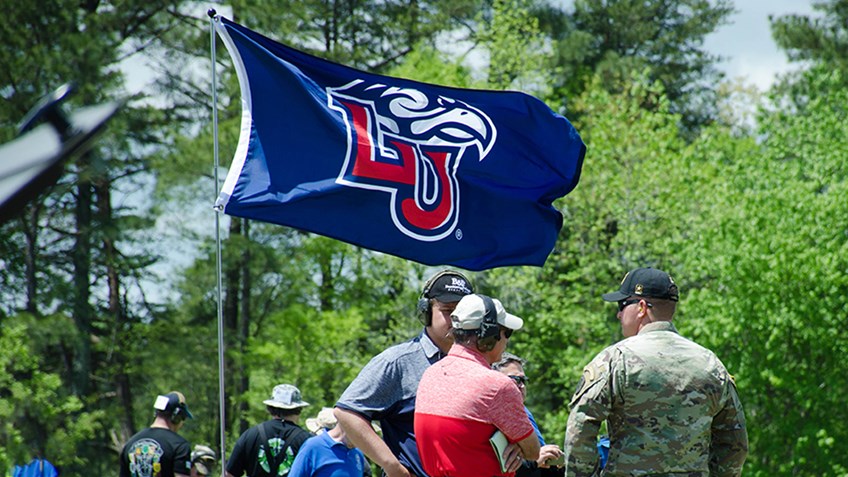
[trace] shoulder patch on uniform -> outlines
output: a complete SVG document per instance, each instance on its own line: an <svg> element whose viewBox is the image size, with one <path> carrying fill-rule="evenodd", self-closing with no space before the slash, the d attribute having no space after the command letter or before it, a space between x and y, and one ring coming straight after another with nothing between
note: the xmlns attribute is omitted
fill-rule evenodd
<svg viewBox="0 0 848 477"><path fill-rule="evenodd" d="M583 378L584 384L590 384L596 380L598 376L598 373L593 362L584 367L583 374Z"/></svg>
<svg viewBox="0 0 848 477"><path fill-rule="evenodd" d="M584 367L583 372L571 400L571 405L598 381L601 376L601 369L594 361Z"/></svg>

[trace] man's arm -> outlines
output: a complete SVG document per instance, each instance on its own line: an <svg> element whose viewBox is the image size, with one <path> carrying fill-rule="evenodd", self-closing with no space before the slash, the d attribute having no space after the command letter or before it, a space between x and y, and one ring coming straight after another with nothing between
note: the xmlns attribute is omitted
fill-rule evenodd
<svg viewBox="0 0 848 477"><path fill-rule="evenodd" d="M517 442L518 447L520 448L523 459L535 461L539 458L540 450L541 446L538 437L535 432L524 439Z"/></svg>
<svg viewBox="0 0 848 477"><path fill-rule="evenodd" d="M727 389L728 395L724 408L712 420L712 434L709 465L711 477L735 477L741 475L743 465L748 453L748 440L744 412L732 379L728 377Z"/></svg>
<svg viewBox="0 0 848 477"><path fill-rule="evenodd" d="M175 477L190 477L192 465L191 462L191 447L187 440L178 444L175 449L174 460L174 473Z"/></svg>
<svg viewBox="0 0 848 477"><path fill-rule="evenodd" d="M334 414L351 443L358 448L373 461L382 468L388 477L410 477L409 471L402 465L383 440L374 430L369 421L355 412L335 407Z"/></svg>
<svg viewBox="0 0 848 477"><path fill-rule="evenodd" d="M498 375L498 387L496 395L497 408L491 410L491 423L513 443L507 446L505 454L507 471L514 472L522 466L525 460L534 461L538 459L541 445L539 435L532 423L529 412L523 402L523 397L517 386L502 374L494 371L494 375Z"/></svg>
<svg viewBox="0 0 848 477"><path fill-rule="evenodd" d="M243 455L245 443L244 444L245 432L238 439L226 462L221 462L225 467L227 477L241 477L244 473Z"/></svg>
<svg viewBox="0 0 848 477"><path fill-rule="evenodd" d="M527 462L535 463L539 456L540 444L538 438L534 432L531 435L517 442L509 444L504 451L504 460L506 463L507 472L514 473ZM530 442L531 440L536 442Z"/></svg>
<svg viewBox="0 0 848 477"><path fill-rule="evenodd" d="M593 475L598 464L599 458L596 445L601 423L607 418L611 404L610 390L608 385L609 379L609 367L607 361L608 355L603 353L584 368L583 376L571 401L563 450L564 454L565 472L565 477L581 477Z"/></svg>

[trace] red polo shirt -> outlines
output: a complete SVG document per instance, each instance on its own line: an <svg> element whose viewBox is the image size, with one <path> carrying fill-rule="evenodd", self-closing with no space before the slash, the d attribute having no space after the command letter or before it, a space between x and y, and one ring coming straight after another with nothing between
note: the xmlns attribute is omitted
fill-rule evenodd
<svg viewBox="0 0 848 477"><path fill-rule="evenodd" d="M481 353L474 349L454 344L447 356L426 370L422 377L417 391L414 428L419 451L425 471L432 477L477 477L510 476L515 474L501 472L500 466L489 439L496 430L501 430L510 442L518 442L535 432L525 411L520 391L506 375L491 369Z"/></svg>

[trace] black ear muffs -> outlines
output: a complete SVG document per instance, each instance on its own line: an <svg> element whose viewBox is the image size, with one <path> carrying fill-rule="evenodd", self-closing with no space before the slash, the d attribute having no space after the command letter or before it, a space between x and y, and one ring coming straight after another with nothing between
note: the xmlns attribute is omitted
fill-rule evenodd
<svg viewBox="0 0 848 477"><path fill-rule="evenodd" d="M470 283L464 275L454 270L442 270L427 281L424 286L416 307L416 313L419 320L425 326L430 326L432 322L432 311L431 298L430 294L435 283L438 279L446 275L454 275L460 277L465 280L466 283Z"/></svg>
<svg viewBox="0 0 848 477"><path fill-rule="evenodd" d="M170 419L172 423L177 424L182 423L185 419L185 415L182 411L182 406L177 405L174 409L171 415Z"/></svg>
<svg viewBox="0 0 848 477"><path fill-rule="evenodd" d="M484 304L485 310L483 321L477 331L477 347L479 351L484 352L492 350L501 337L500 325L497 322L497 311L493 301L490 297L483 295L479 295Z"/></svg>
<svg viewBox="0 0 848 477"><path fill-rule="evenodd" d="M173 393L168 393L168 402L166 406L166 410L170 408L169 420L176 425L184 421L188 418L186 405L182 402L180 397Z"/></svg>
<svg viewBox="0 0 848 477"><path fill-rule="evenodd" d="M424 297L419 298L417 305L417 317L425 326L429 326L432 320L431 308L430 299Z"/></svg>

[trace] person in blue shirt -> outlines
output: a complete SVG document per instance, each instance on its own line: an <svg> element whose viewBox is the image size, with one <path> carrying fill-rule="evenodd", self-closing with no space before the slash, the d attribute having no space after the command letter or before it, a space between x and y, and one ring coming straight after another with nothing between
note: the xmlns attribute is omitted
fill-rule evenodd
<svg viewBox="0 0 848 477"><path fill-rule="evenodd" d="M353 447L341 426L338 426L331 409L325 407L316 419L307 420L307 428L316 433L316 437L311 438L306 441L295 458L289 473L289 477L362 477L370 474L370 467L362 451ZM313 431L313 423L321 427Z"/></svg>
<svg viewBox="0 0 848 477"><path fill-rule="evenodd" d="M525 410L540 442L541 447L539 457L536 461L525 460L521 467L516 472L516 477L533 477L543 475L562 475L562 471L556 465L557 461L563 454L558 445L546 444L535 418L525 404ZM520 390L522 397L526 400L526 389L528 381L524 368L526 360L508 352L504 352L500 361L492 364L492 368L508 376Z"/></svg>
<svg viewBox="0 0 848 477"><path fill-rule="evenodd" d="M25 465L15 465L11 477L58 477L59 473L52 463L45 459L37 457Z"/></svg>

